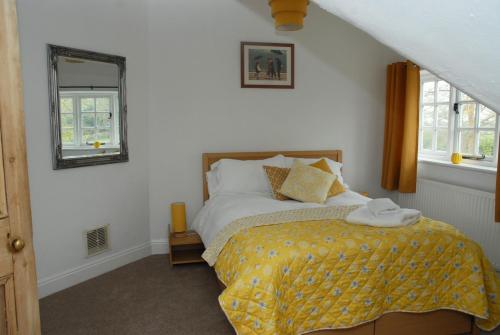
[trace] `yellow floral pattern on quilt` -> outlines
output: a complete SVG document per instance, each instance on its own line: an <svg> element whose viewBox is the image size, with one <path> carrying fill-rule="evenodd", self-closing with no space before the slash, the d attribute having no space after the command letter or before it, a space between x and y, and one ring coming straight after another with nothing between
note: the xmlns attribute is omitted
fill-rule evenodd
<svg viewBox="0 0 500 335"><path fill-rule="evenodd" d="M499 300L500 280L479 246L448 224L424 218L414 225L398 228L381 228L349 225L343 220L325 220L294 222L265 226L246 228L235 234L227 243L217 258L215 269L219 278L227 287L219 297L220 304L238 334L300 334L320 329L333 329L350 327L376 319L384 313L393 311L424 312L439 309L450 309L464 312L476 316L477 325L486 331L494 328L500 323L500 304Z"/></svg>

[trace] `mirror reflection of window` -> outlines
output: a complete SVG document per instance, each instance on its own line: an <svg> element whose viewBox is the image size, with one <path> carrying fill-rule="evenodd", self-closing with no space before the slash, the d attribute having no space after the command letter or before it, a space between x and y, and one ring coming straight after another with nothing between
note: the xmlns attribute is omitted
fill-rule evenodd
<svg viewBox="0 0 500 335"><path fill-rule="evenodd" d="M47 48L48 56L48 70L52 151L52 161L54 170L106 164L129 162L127 139L127 128L126 79L126 57L48 44Z"/></svg>
<svg viewBox="0 0 500 335"><path fill-rule="evenodd" d="M97 140L99 148L112 148L119 149L119 140L118 123L119 119L118 96L118 92L107 92L63 91L60 95L61 129L61 134L63 150L70 149L86 149L95 147Z"/></svg>
<svg viewBox="0 0 500 335"><path fill-rule="evenodd" d="M69 158L100 155L108 155L119 154L120 150L119 122L118 81L119 77L118 67L114 64L74 58L58 56L59 84L59 96L62 151L63 158Z"/></svg>

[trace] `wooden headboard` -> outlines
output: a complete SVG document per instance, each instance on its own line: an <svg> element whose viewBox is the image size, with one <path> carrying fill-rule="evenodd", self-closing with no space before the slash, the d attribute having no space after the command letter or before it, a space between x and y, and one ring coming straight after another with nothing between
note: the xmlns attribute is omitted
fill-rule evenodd
<svg viewBox="0 0 500 335"><path fill-rule="evenodd" d="M203 187L203 196L205 202L209 198L206 174L210 169L211 165L221 159L256 160L264 159L276 156L276 155L281 154L285 156L301 158L320 158L324 157L342 163L342 150L321 150L319 151L280 151L258 152L239 152L217 153L202 153Z"/></svg>

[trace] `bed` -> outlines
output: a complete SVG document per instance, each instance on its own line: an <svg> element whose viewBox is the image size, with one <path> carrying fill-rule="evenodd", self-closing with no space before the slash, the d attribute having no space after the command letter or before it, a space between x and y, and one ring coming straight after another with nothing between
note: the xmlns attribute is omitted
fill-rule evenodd
<svg viewBox="0 0 500 335"><path fill-rule="evenodd" d="M480 334L474 318L475 314L484 329L495 328L500 308L496 300L498 279L479 247L448 225L427 219L427 223L412 225L419 228L397 230L349 226L343 220L346 211L363 203L366 198L350 190L319 208L303 205L297 206L291 202L278 202L251 195L234 195L218 196L209 200L207 173L212 165L222 159L261 160L279 155L309 159L325 158L342 163L342 152L338 150L318 151L203 153L203 192L206 203L194 223L207 248L209 264L213 265L223 291L219 299L222 308L238 334L348 334L352 335L395 334ZM452 295L456 302L433 301L421 279L411 277L413 273L425 273L432 282L432 266L449 267L444 276L463 291ZM415 255L422 253L420 247L433 240L423 235L443 233L439 237L458 247L434 263L424 262ZM389 290L380 287L380 273L393 273L382 286L391 287L395 281L404 277L405 284L391 290L404 292L406 302L397 303L377 300L387 298ZM216 215L217 211L222 212L229 211L233 215L214 233L201 223L204 215L216 217L212 221L225 221ZM381 268L382 262L369 263L380 256L379 252L391 252L384 243L389 240L395 244L392 248L402 250L399 256L384 256L386 269ZM287 266L283 266L270 249L275 242L291 248L278 250L279 256L289 252ZM468 305L468 301L477 297L471 292L485 277L487 282L481 289L486 300ZM462 267L480 267L481 274L471 273L470 279L458 281ZM351 282L359 284L359 291L348 296L345 292L353 287L342 286L349 275L357 278ZM286 276L302 258L304 263L301 268L304 273L289 280ZM346 244L361 250L344 256L335 247ZM346 267L339 267L338 257L357 260ZM455 261L463 248L463 264ZM308 280L319 283L308 291ZM258 267L260 281L251 277ZM359 256L363 251L374 251L365 258ZM336 295L350 300L339 304ZM416 287L417 296L410 292L412 285ZM494 321L482 319L491 314ZM253 257L249 252L264 252ZM260 214L259 208L271 206ZM429 263L431 268L423 268L423 263ZM325 278L335 278L331 285ZM412 303L422 297L425 301ZM364 238L371 243L362 243ZM307 270L314 274L308 277ZM482 304L481 308L470 307ZM368 308L368 304L379 307ZM413 243L416 250L410 250ZM365 272L368 279L362 279ZM354 312L347 310L347 304ZM451 292L452 287L444 287Z"/></svg>

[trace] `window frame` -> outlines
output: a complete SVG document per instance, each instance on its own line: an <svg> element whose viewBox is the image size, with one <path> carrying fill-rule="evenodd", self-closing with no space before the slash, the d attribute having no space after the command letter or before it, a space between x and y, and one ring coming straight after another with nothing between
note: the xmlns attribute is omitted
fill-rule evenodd
<svg viewBox="0 0 500 335"><path fill-rule="evenodd" d="M447 127L441 127L437 126L438 122L438 115L437 106L442 105L446 105L446 102L442 103L438 102L437 99L438 83L441 79L427 72L428 73L421 74L421 88L423 87L423 82L427 82L434 81L434 102L430 103L425 103L423 97L424 91L420 88L419 118L419 144L419 156L441 160L449 158L453 149L453 131L452 126L455 121L455 116L453 110L454 91L452 85L448 83L450 86L450 98L448 102L448 146L447 151L437 151L437 132L438 128L444 129ZM433 127L423 126L423 107L432 105L434 107L433 122ZM433 136L432 150L423 149L423 128L432 128Z"/></svg>
<svg viewBox="0 0 500 335"><path fill-rule="evenodd" d="M75 96L65 95L64 96L60 96L59 101L60 108L61 122L61 143L63 143L63 138L62 140L63 134L65 129L73 129L73 145L70 144L69 146L75 146L77 137L76 133L76 129L75 108ZM73 110L69 113L65 112L63 112L62 103L62 99L71 99L72 103L71 104L71 110ZM73 118L72 126L70 127L66 127L62 121L62 116L64 115L71 115Z"/></svg>
<svg viewBox="0 0 500 335"><path fill-rule="evenodd" d="M498 158L498 149L499 131L500 115L491 109L496 115L496 120L494 129L490 127L488 128L479 126L480 118L480 112L481 106L486 107L476 100L472 98L469 100L458 100L459 93L465 93L456 89L456 93L457 97L456 102L459 111L460 109L460 105L473 103L475 106L475 113L474 126L473 128L463 127L460 124L460 117L456 117L455 124L456 135L453 144L457 151L457 153L460 149L460 142L461 132L465 130L472 130L474 133L474 154L479 154L479 133L482 131L494 131L494 139L493 156L486 156L484 160L477 161L473 160L466 160L471 163L476 162L476 164L487 166L496 166Z"/></svg>
<svg viewBox="0 0 500 335"><path fill-rule="evenodd" d="M69 91L60 91L59 104L62 98L72 98L73 102L73 118L74 140L73 144L64 144L61 138L61 142L63 149L74 150L78 150L95 149L91 144L84 143L82 137L84 128L81 123L82 114L85 114L81 110L81 100L87 98L96 99L105 97L109 99L110 103L110 109L111 117L110 121L111 125L111 136L110 134L111 143L100 146L100 149L116 149L120 147L118 132L118 125L119 115L115 114L120 112L117 104L118 100L118 91L77 91L69 90ZM105 113L103 112L97 112L96 102L94 105L94 111L90 112L96 116L99 113ZM99 129L97 126L97 117L95 117L95 127L91 127L87 129ZM61 122L61 134L64 128ZM69 114L61 111L61 114Z"/></svg>
<svg viewBox="0 0 500 335"><path fill-rule="evenodd" d="M444 104L437 102L437 83L441 80L446 81L423 69L420 74L420 92L419 115L419 151L418 156L420 160L428 159L449 162L452 152L460 152L460 135L463 130L474 130L474 155L479 154L479 133L482 131L494 131L493 156L487 157L483 160L464 159L464 163L474 165L497 168L500 125L500 114L492 109L487 107L454 86L447 82L450 86L449 116L448 121L448 150L441 152L435 150L437 146L437 110L436 106ZM433 126L433 150L423 149L423 129L429 129L429 126L423 126L423 107L427 105L434 105ZM475 104L475 119L473 128L460 127L460 113L455 111L455 104L460 111L460 106L467 103L471 103ZM495 128L491 128L479 127L480 107L482 106L489 109L496 114L496 119ZM423 84L430 81L435 81L434 94L434 103L424 103L423 96ZM459 100L460 93L466 94L472 100Z"/></svg>

